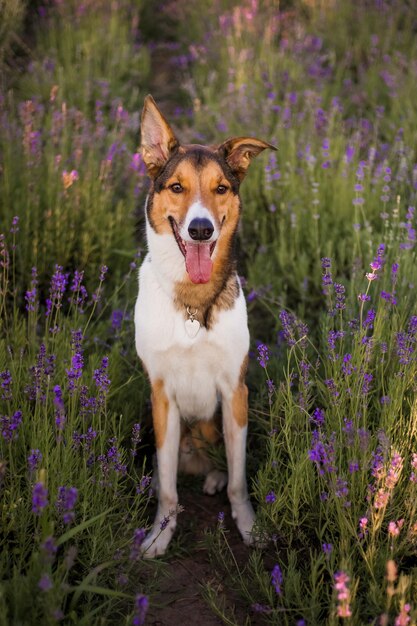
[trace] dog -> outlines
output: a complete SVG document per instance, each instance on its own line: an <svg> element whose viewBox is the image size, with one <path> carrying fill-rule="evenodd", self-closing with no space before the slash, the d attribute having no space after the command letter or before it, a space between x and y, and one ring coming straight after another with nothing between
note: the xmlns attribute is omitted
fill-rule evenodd
<svg viewBox="0 0 417 626"><path fill-rule="evenodd" d="M145 99L141 120L141 152L151 183L145 206L148 252L139 271L139 291L135 309L135 347L150 381L158 476L158 507L153 527L141 546L145 557L164 555L175 529L178 509L177 470L205 475L204 492L212 495L226 485L233 517L245 543L249 545L256 540L253 531L255 516L248 494L245 463L248 416L248 392L245 380L248 361L249 337L245 299L236 270L235 244L241 211L239 188L252 159L267 148L275 150L274 146L258 139L245 137L232 138L216 146L182 145L150 95ZM206 444L216 443L221 436L217 417L220 406L227 461L228 475L215 469L204 450Z"/></svg>

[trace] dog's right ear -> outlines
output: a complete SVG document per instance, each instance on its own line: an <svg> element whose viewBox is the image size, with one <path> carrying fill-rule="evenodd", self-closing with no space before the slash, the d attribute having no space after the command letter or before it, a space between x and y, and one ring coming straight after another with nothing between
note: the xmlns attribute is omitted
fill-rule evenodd
<svg viewBox="0 0 417 626"><path fill-rule="evenodd" d="M141 119L141 150L143 159L149 174L153 178L155 178L163 165L167 162L171 154L179 145L179 143L166 119L159 110L152 96L148 95L145 99Z"/></svg>

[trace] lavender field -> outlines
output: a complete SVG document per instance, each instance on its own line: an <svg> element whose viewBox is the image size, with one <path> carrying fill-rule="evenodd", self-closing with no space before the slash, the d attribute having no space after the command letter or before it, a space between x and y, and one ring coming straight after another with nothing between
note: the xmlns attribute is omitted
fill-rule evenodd
<svg viewBox="0 0 417 626"><path fill-rule="evenodd" d="M405 0L241 0L187 1L75 0L0 1L0 626L171 624L288 625L417 625L417 261L416 257L417 145L417 7ZM153 439L148 384L135 352L132 314L137 290L137 271L146 250L142 209L148 185L139 149L139 114L147 93L152 94L185 142L212 143L247 134L275 144L279 150L258 157L242 187L243 213L239 241L239 267L248 305L250 328L248 479L264 548L236 548L236 533L225 498L208 504L213 514L199 513L204 532L196 548L189 532L179 531L165 558L145 561L139 549L155 512L152 478ZM206 559L209 573L198 580L198 598L206 616L186 622L187 595L182 596L166 622L161 585L183 559ZM184 482L198 504L203 480ZM213 449L213 458L223 468L225 455Z"/></svg>

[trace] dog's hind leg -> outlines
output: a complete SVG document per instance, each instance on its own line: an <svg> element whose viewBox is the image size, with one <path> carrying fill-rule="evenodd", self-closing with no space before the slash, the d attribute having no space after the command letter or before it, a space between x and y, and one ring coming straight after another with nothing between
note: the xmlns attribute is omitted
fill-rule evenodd
<svg viewBox="0 0 417 626"><path fill-rule="evenodd" d="M222 401L223 417L223 426L229 475L227 491L232 511L232 516L235 520L244 541L247 545L254 543L256 539L252 534L253 527L255 520L255 514L249 499L247 487L245 463L246 453L246 443L248 416L248 403L247 399L248 391L246 385L240 381L233 394L223 397Z"/></svg>
<svg viewBox="0 0 417 626"><path fill-rule="evenodd" d="M145 539L141 547L144 557L149 558L164 554L175 530L178 499L176 482L177 478L178 456L180 433L180 417L176 404L166 396L162 379L152 382L152 411L157 451L158 473L158 508L152 530Z"/></svg>
<svg viewBox="0 0 417 626"><path fill-rule="evenodd" d="M209 455L208 450L209 446L215 446L221 439L221 433L219 429L219 420L217 417L210 420L199 420L190 427L188 429L181 438L180 446L179 467L179 471L189 474L201 474L206 476L203 488L203 492L209 495L213 495L223 489L227 483L227 473L215 468L215 466Z"/></svg>

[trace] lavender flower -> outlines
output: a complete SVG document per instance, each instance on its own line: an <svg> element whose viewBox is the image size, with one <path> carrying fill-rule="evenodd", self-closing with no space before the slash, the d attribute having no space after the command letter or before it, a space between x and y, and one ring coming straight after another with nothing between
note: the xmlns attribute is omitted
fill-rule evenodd
<svg viewBox="0 0 417 626"><path fill-rule="evenodd" d="M140 557L141 553L140 549L145 538L146 537L146 533L145 529L141 528L142 529L135 529L130 550L129 559L132 561L136 561Z"/></svg>
<svg viewBox="0 0 417 626"><path fill-rule="evenodd" d="M310 417L310 421L314 424L319 427L323 425L325 421L325 414L324 410L320 408L316 408Z"/></svg>
<svg viewBox="0 0 417 626"><path fill-rule="evenodd" d="M258 352L258 356L257 359L259 362L262 368L266 368L268 360L269 360L269 352L268 347L264 344L260 343L257 347Z"/></svg>
<svg viewBox="0 0 417 626"><path fill-rule="evenodd" d="M333 285L336 296L336 302L335 306L337 310L343 310L346 308L345 297L345 288L342 284L336 283L333 284Z"/></svg>
<svg viewBox="0 0 417 626"><path fill-rule="evenodd" d="M78 490L74 487L67 487L61 486L58 490L58 496L56 502L56 508L60 515L62 515L64 525L65 524L69 524L74 520L75 516L74 508L78 497Z"/></svg>
<svg viewBox="0 0 417 626"><path fill-rule="evenodd" d="M151 477L147 475L143 475L140 481L136 488L136 493L139 495L143 494L147 488L148 488L152 481Z"/></svg>
<svg viewBox="0 0 417 626"><path fill-rule="evenodd" d="M43 456L39 449L32 449L30 454L27 459L29 470L31 474L35 472L38 468L39 464L41 463Z"/></svg>
<svg viewBox="0 0 417 626"><path fill-rule="evenodd" d="M111 382L106 373L108 366L109 361L107 356L102 359L101 367L95 370L93 375L94 381L96 385L99 390L100 398L103 400L107 392Z"/></svg>
<svg viewBox="0 0 417 626"><path fill-rule="evenodd" d="M51 312L53 305L56 309L60 309L62 305L62 300L66 287L68 280L68 274L63 274L63 267L55 264L55 272L52 277L51 282L49 295L49 299L47 301L47 305L46 316Z"/></svg>
<svg viewBox="0 0 417 626"><path fill-rule="evenodd" d="M74 273L73 279L70 288L71 296L69 299L70 303L74 305L81 313L83 313L83 309L88 297L87 289L82 283L84 276L84 272L82 271L80 272L76 270Z"/></svg>
<svg viewBox="0 0 417 626"><path fill-rule="evenodd" d="M66 419L65 416L65 410L61 387L57 385L53 387L54 397L53 401L55 406L55 423L59 431L62 431L64 428Z"/></svg>
<svg viewBox="0 0 417 626"><path fill-rule="evenodd" d="M12 378L11 374L9 370L5 370L2 372L0 372L0 391L1 395L0 396L2 400L8 401L12 400L12 392L11 388L12 384Z"/></svg>
<svg viewBox="0 0 417 626"><path fill-rule="evenodd" d="M55 558L58 548L56 544L55 540L52 536L48 536L42 543L40 547L43 559L44 562L48 564L52 564Z"/></svg>
<svg viewBox="0 0 417 626"><path fill-rule="evenodd" d="M322 546L323 553L325 554L327 558L329 558L333 550L333 545L330 543L323 543Z"/></svg>
<svg viewBox="0 0 417 626"><path fill-rule="evenodd" d="M326 436L319 431L314 430L312 434L312 446L309 452L309 459L316 464L319 475L331 474L336 472L335 453L335 433L333 433L328 441L326 440Z"/></svg>
<svg viewBox="0 0 417 626"><path fill-rule="evenodd" d="M276 496L274 492L272 490L266 495L265 500L268 504L270 504L276 501Z"/></svg>
<svg viewBox="0 0 417 626"><path fill-rule="evenodd" d="M135 457L137 453L137 447L138 445L141 441L141 424L139 423L135 423L137 424L134 424L132 429L131 446L132 444L131 453L134 458Z"/></svg>
<svg viewBox="0 0 417 626"><path fill-rule="evenodd" d="M37 295L37 287L38 283L37 268L32 266L32 278L30 286L30 289L26 291L25 297L26 303L26 311L31 312L37 311L39 305Z"/></svg>
<svg viewBox="0 0 417 626"><path fill-rule="evenodd" d="M278 595L282 595L282 591L283 577L282 571L279 565L277 563L273 568L272 572L271 573L271 581L273 588L274 586L275 591Z"/></svg>
<svg viewBox="0 0 417 626"><path fill-rule="evenodd" d="M102 473L107 480L113 470L116 474L120 474L122 475L126 474L126 465L121 463L121 454L116 445L114 445L116 439L111 439L109 443L113 443L106 453L98 456L97 459L100 465Z"/></svg>
<svg viewBox="0 0 417 626"><path fill-rule="evenodd" d="M9 443L14 440L18 439L18 429L22 422L22 412L18 409L11 417L7 416L0 416L0 423L1 433L5 441Z"/></svg>
<svg viewBox="0 0 417 626"><path fill-rule="evenodd" d="M46 574L43 574L38 583L38 587L42 590L40 591L46 592L50 591L53 587L53 583L49 575L45 573Z"/></svg>
<svg viewBox="0 0 417 626"><path fill-rule="evenodd" d="M40 515L44 508L49 504L48 499L48 491L46 487L40 481L33 486L32 493L32 512L37 515Z"/></svg>
<svg viewBox="0 0 417 626"><path fill-rule="evenodd" d="M149 601L146 595L141 594L137 594L135 598L134 613L132 622L133 626L143 626L145 623L146 614L148 610L149 606Z"/></svg>

